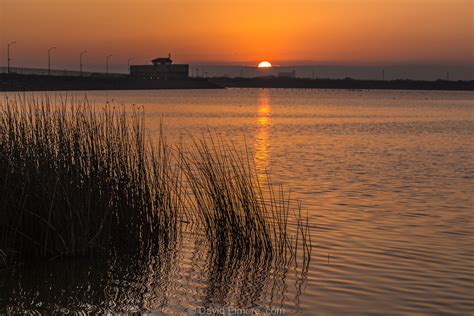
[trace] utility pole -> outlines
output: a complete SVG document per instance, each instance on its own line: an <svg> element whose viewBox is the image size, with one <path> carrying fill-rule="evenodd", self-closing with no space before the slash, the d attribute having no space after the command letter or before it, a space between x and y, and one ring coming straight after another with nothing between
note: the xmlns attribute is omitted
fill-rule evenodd
<svg viewBox="0 0 474 316"><path fill-rule="evenodd" d="M128 58L127 64L128 66L128 70L130 74L130 63L133 59L133 57L129 57L131 58Z"/></svg>
<svg viewBox="0 0 474 316"><path fill-rule="evenodd" d="M82 78L83 75L83 69L82 56L87 53L86 49L84 52L83 50L80 54L80 74Z"/></svg>
<svg viewBox="0 0 474 316"><path fill-rule="evenodd" d="M106 76L108 76L109 59L113 56L112 55L108 55L106 58Z"/></svg>
<svg viewBox="0 0 474 316"><path fill-rule="evenodd" d="M56 47L52 47L48 49L48 76L51 76L51 51L55 49L56 49Z"/></svg>
<svg viewBox="0 0 474 316"><path fill-rule="evenodd" d="M15 42L10 42L7 46L7 73L10 73L10 60L11 62L10 53L10 46L14 45L15 44L17 43Z"/></svg>

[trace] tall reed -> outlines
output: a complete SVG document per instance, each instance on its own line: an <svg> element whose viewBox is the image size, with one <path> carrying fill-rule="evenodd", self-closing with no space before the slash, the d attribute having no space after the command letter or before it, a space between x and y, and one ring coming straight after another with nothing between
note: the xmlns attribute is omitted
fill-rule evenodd
<svg viewBox="0 0 474 316"><path fill-rule="evenodd" d="M142 113L136 110L130 114L108 107L97 109L85 99L80 100L63 97L56 100L48 98L20 97L3 101L0 122L0 248L2 254L20 254L24 257L45 258L80 255L103 250L116 249L125 252L153 249L174 242L181 231L181 222L191 222L193 227L204 230L210 248L220 257L245 257L261 264L294 262L300 251L304 266L308 266L311 250L309 227L299 204L294 204L281 188L275 189L270 182L261 184L248 153L240 151L216 135L194 141L194 146L185 151L181 147L176 151L166 144L162 130L154 144L146 138Z"/></svg>
<svg viewBox="0 0 474 316"><path fill-rule="evenodd" d="M0 173L3 180L0 189L0 216L1 248L8 252L19 252L23 255L37 257L84 254L92 250L114 248L139 249L145 245L154 245L158 239L171 239L177 234L177 216L180 212L180 171L172 166L169 152L161 138L156 147L149 146L145 140L143 117L137 112L127 116L124 112L108 108L96 112L87 101L61 100L60 106L54 108L50 99L46 97L39 100L34 98L18 98L4 104L1 116L2 140L0 147Z"/></svg>
<svg viewBox="0 0 474 316"><path fill-rule="evenodd" d="M202 223L205 233L210 245L223 255L242 255L260 262L277 261L284 263L295 260L299 250L305 264L309 259L311 248L309 228L306 218L302 216L301 205L298 201L292 201L289 194L285 194L282 188L274 188L268 175L266 183L261 183L255 166L249 152L238 150L232 143L224 141L219 135L209 133L194 142L192 148L181 155L181 165L192 193L191 206L194 222Z"/></svg>

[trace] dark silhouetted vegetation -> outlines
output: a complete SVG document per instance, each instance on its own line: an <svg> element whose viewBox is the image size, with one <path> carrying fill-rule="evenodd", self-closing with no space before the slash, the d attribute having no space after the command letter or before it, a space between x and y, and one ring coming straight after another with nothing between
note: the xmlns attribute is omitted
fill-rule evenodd
<svg viewBox="0 0 474 316"><path fill-rule="evenodd" d="M216 136L194 142L193 149L173 148L166 143L162 131L155 142L147 140L144 127L144 115L137 110L130 114L108 107L98 110L86 100L62 98L55 100L45 97L39 98L20 97L3 101L1 114L0 175L0 258L44 259L66 256L81 256L93 253L106 253L114 249L123 254L145 252L174 244L186 223L196 231L204 231L210 248L219 257L245 257L257 262L292 262L298 257L303 259L303 266L308 266L311 248L308 225L301 213L301 207L292 203L282 189L275 190L270 183L260 184L249 154L242 153Z"/></svg>

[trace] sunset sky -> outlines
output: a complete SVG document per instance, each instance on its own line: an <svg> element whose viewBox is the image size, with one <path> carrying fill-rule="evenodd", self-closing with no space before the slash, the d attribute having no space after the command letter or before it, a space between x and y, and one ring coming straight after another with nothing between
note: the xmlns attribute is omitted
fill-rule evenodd
<svg viewBox="0 0 474 316"><path fill-rule="evenodd" d="M17 41L16 45L12 47L12 64L27 66L44 66L47 61L47 48L53 46L58 47L54 54L55 64L65 68L77 68L79 51L87 50L87 62L91 65L100 65L108 54L112 54L111 65L126 64L128 58L133 56L136 63L144 63L154 57L171 53L177 62L217 64L255 64L262 60L269 60L276 64L330 64L349 65L445 63L449 64L466 65L474 63L473 50L474 37L473 0L99 0L0 0L0 20L1 64L6 64L6 47L8 42Z"/></svg>

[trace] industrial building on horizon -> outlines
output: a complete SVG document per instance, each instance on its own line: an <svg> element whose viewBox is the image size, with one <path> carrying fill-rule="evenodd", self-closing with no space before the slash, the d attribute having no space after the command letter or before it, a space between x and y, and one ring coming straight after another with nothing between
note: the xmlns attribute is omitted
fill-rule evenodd
<svg viewBox="0 0 474 316"><path fill-rule="evenodd" d="M135 77L139 77L144 79L165 80L185 79L189 78L189 64L173 64L170 54L168 57L160 57L155 59L151 61L152 65L130 65L130 76Z"/></svg>

